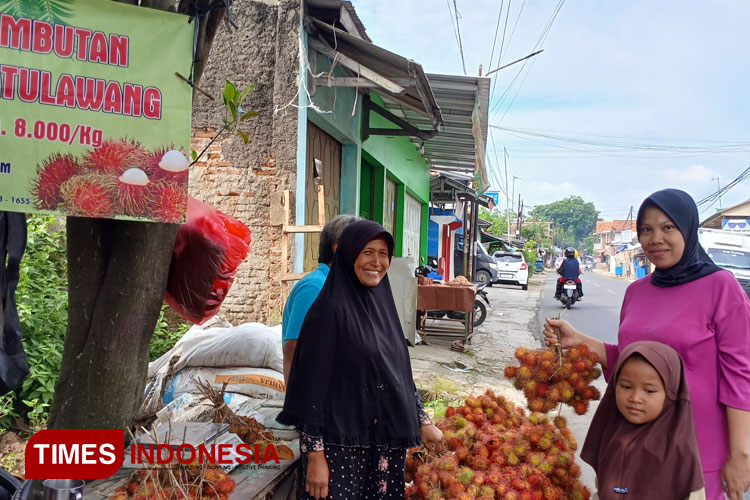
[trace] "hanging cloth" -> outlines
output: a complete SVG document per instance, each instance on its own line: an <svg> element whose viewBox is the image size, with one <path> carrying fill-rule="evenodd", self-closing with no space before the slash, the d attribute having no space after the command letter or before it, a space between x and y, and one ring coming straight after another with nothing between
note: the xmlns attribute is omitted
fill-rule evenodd
<svg viewBox="0 0 750 500"><path fill-rule="evenodd" d="M29 373L29 369L22 341L22 332L15 301L15 292L20 278L20 261L25 251L27 236L26 216L22 213L10 212L0 212L0 332L2 332L2 342L0 346L0 395L5 394L15 389Z"/></svg>

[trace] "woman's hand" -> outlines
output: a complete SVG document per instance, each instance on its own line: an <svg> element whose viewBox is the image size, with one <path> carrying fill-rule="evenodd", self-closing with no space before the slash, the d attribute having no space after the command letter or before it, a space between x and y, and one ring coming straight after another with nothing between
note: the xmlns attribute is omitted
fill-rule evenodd
<svg viewBox="0 0 750 500"><path fill-rule="evenodd" d="M443 450L444 446L444 440L442 431L432 424L429 424L421 426L420 431L421 436L424 446L429 452L437 454Z"/></svg>
<svg viewBox="0 0 750 500"><path fill-rule="evenodd" d="M607 354L604 342L588 336L577 330L565 320L547 318L544 327L544 333L546 345L550 347L558 342L557 334L554 331L554 327L560 328L561 346L564 349L570 348L584 343L593 352L597 354L598 360L604 369L607 367Z"/></svg>
<svg viewBox="0 0 750 500"><path fill-rule="evenodd" d="M559 327L562 344L561 347L564 349L576 346L582 342L580 338L581 334L566 321L558 319L547 318L544 327L544 333L546 345L550 347L558 342L558 339L553 327Z"/></svg>
<svg viewBox="0 0 750 500"><path fill-rule="evenodd" d="M308 459L308 466L305 487L305 491L311 496L317 499L327 498L329 491L329 483L330 473L324 451L312 451L307 453Z"/></svg>
<svg viewBox="0 0 750 500"><path fill-rule="evenodd" d="M747 452L739 454L730 454L722 469L721 475L723 484L729 500L743 500L744 492L750 488L750 455Z"/></svg>

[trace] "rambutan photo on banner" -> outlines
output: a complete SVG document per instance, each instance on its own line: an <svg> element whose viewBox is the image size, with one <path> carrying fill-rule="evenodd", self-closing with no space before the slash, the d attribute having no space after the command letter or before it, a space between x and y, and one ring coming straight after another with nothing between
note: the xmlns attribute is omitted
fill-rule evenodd
<svg viewBox="0 0 750 500"><path fill-rule="evenodd" d="M163 222L184 222L187 200L192 90L177 74L188 76L191 69L194 25L188 23L188 16L101 0L47 0L50 8L42 9L36 0L0 1L0 211L51 213L85 217L118 218Z"/></svg>

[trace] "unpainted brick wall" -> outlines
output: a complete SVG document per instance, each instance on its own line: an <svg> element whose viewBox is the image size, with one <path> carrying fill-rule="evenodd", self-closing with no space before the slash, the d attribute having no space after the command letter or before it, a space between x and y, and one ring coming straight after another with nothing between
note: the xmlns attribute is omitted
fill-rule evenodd
<svg viewBox="0 0 750 500"><path fill-rule="evenodd" d="M252 230L251 252L240 268L220 313L234 324L250 321L278 324L281 316L280 277L281 261L282 197L284 189L294 190L296 183L297 129L297 107L289 106L274 114L275 109L291 102L296 103L298 68L298 41L300 26L299 1L259 1L253 0L233 4L233 19L240 29L230 33L224 27L216 37L200 86L217 98L213 101L197 93L194 104L192 150L200 151L212 139L221 125L225 110L221 98L226 80L231 80L239 89L251 84L257 86L243 104L243 108L257 111L260 115L243 123L241 129L250 134L250 143L245 145L240 137L223 135L192 168L190 174L190 191L192 195L239 219ZM290 263L294 249L290 243Z"/></svg>

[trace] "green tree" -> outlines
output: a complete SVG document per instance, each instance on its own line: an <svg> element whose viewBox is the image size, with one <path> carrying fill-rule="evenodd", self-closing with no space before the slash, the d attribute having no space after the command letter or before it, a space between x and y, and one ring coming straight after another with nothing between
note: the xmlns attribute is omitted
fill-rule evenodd
<svg viewBox="0 0 750 500"><path fill-rule="evenodd" d="M585 237L582 242L582 248L586 255L593 255L594 251L594 244L596 240L596 236L592 234Z"/></svg>
<svg viewBox="0 0 750 500"><path fill-rule="evenodd" d="M492 234L501 237L507 236L508 224L508 218L497 210L490 210L480 207L479 217L488 221L492 224L487 231Z"/></svg>
<svg viewBox="0 0 750 500"><path fill-rule="evenodd" d="M552 221L556 229L555 243L560 246L570 245L579 246L585 237L591 234L595 229L599 213L592 202L585 202L580 196L572 196L549 204L537 206L530 214L538 219Z"/></svg>

